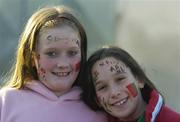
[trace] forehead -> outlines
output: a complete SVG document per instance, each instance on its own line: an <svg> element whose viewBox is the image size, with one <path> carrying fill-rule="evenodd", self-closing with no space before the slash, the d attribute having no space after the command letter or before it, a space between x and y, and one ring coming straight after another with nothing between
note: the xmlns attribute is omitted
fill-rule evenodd
<svg viewBox="0 0 180 122"><path fill-rule="evenodd" d="M44 29L40 31L39 37L41 38L46 37L46 36L52 34L50 35L57 36L61 36L62 38L64 37L68 38L66 37L72 38L76 37L80 38L80 35L78 29L76 29L69 25L63 24L61 25L59 25L55 27L44 28Z"/></svg>
<svg viewBox="0 0 180 122"><path fill-rule="evenodd" d="M40 47L44 46L48 46L55 43L55 44L59 44L58 43L62 46L64 46L68 44L69 45L75 45L80 44L81 40L80 39L79 32L70 26L66 25L64 25L60 26L51 28L46 28L41 31L39 35L38 45L36 46Z"/></svg>
<svg viewBox="0 0 180 122"><path fill-rule="evenodd" d="M92 71L105 72L110 71L111 67L113 67L118 65L118 67L122 67L125 68L125 64L120 60L115 59L117 58L111 57L107 57L105 58L100 60L95 63L92 68Z"/></svg>

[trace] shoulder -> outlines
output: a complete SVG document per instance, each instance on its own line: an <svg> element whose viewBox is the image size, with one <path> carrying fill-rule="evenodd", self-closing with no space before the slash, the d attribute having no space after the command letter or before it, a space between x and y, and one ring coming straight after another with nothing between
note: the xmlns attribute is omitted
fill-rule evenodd
<svg viewBox="0 0 180 122"><path fill-rule="evenodd" d="M2 88L1 88L0 92L0 96L2 96L10 93L17 90L18 89L8 87L4 87Z"/></svg>
<svg viewBox="0 0 180 122"><path fill-rule="evenodd" d="M1 98L5 99L10 98L14 98L16 96L20 96L17 94L19 94L23 91L15 88L5 87L1 89L0 92L0 99L3 99Z"/></svg>
<svg viewBox="0 0 180 122"><path fill-rule="evenodd" d="M168 122L170 121L175 122L180 122L180 114L174 111L168 107L166 106L162 106L161 110L157 118L157 122L165 121L169 121Z"/></svg>
<svg viewBox="0 0 180 122"><path fill-rule="evenodd" d="M94 111L87 106L81 98L80 96L82 92L82 90L78 87L73 87L70 92L65 95L60 99L64 99L64 101L68 107L63 106L65 107L65 111L67 111L71 110L71 113L72 111L74 117L80 116L79 115L79 114L85 118L80 118L84 120L84 122L107 122L107 119L106 114L100 111Z"/></svg>

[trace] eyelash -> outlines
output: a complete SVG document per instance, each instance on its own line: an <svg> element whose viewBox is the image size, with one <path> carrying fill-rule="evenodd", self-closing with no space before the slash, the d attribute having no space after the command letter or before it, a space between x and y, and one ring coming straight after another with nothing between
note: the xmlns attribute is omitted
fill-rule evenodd
<svg viewBox="0 0 180 122"><path fill-rule="evenodd" d="M121 81L126 78L124 77L120 77L122 78L117 78L116 81Z"/></svg>
<svg viewBox="0 0 180 122"><path fill-rule="evenodd" d="M72 57L78 54L80 52L75 50L71 50L67 52L67 55L70 57ZM50 57L55 57L59 54L55 51L48 51L50 52L45 52L46 55Z"/></svg>
<svg viewBox="0 0 180 122"><path fill-rule="evenodd" d="M50 57L54 57L58 54L56 52L52 51L44 53Z"/></svg>
<svg viewBox="0 0 180 122"><path fill-rule="evenodd" d="M68 54L70 56L74 56L78 54L78 51L69 51Z"/></svg>
<svg viewBox="0 0 180 122"><path fill-rule="evenodd" d="M107 86L103 85L105 86L99 86L101 87L97 88L97 92L98 91L104 90Z"/></svg>

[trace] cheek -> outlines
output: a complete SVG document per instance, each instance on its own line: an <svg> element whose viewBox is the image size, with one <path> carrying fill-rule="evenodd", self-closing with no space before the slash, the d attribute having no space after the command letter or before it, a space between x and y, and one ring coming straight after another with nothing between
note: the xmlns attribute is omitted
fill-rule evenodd
<svg viewBox="0 0 180 122"><path fill-rule="evenodd" d="M102 101L103 97L101 95L97 95L97 99L100 103Z"/></svg>
<svg viewBox="0 0 180 122"><path fill-rule="evenodd" d="M97 99L99 103L103 106L105 103L106 105L107 99L106 101L106 96L101 94L97 94Z"/></svg>
<svg viewBox="0 0 180 122"><path fill-rule="evenodd" d="M126 86L126 87L131 95L134 97L136 97L138 93L137 89L134 83L132 83Z"/></svg>
<svg viewBox="0 0 180 122"><path fill-rule="evenodd" d="M51 69L54 65L56 65L54 61L47 59L46 59L42 57L42 58L39 59L39 67L44 69L47 70Z"/></svg>
<svg viewBox="0 0 180 122"><path fill-rule="evenodd" d="M79 71L80 69L80 61L76 63L75 66L75 71Z"/></svg>
<svg viewBox="0 0 180 122"><path fill-rule="evenodd" d="M74 61L72 61L72 64L73 68L76 72L80 70L80 67L81 61L78 59Z"/></svg>
<svg viewBox="0 0 180 122"><path fill-rule="evenodd" d="M43 77L41 78L45 79L45 75L46 73L45 69L44 69L41 67L39 67L37 71L38 72L38 76Z"/></svg>

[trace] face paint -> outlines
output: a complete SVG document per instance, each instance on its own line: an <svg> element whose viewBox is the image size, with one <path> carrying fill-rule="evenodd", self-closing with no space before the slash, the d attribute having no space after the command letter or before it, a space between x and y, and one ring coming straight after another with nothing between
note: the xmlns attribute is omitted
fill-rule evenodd
<svg viewBox="0 0 180 122"><path fill-rule="evenodd" d="M108 66L109 62L109 61L107 60L105 61Z"/></svg>
<svg viewBox="0 0 180 122"><path fill-rule="evenodd" d="M79 37L79 33L77 33L77 30L66 24L61 26L49 28L45 28L42 33L40 33L37 46L37 53L41 56L39 61L37 60L36 66L39 79L43 84L58 96L62 95L63 94L71 88L76 81L77 78L79 73L81 58L81 51L79 47L77 46L76 42L71 40L81 40ZM63 69L59 68L63 66ZM79 41L80 45L82 44Z"/></svg>
<svg viewBox="0 0 180 122"><path fill-rule="evenodd" d="M136 97L138 93L137 90L137 89L134 83L132 83L127 86L126 87L129 91L133 97Z"/></svg>
<svg viewBox="0 0 180 122"><path fill-rule="evenodd" d="M46 71L42 68L38 68L38 72L37 70L39 76L43 78L45 80L46 80L45 77L45 75Z"/></svg>
<svg viewBox="0 0 180 122"><path fill-rule="evenodd" d="M106 111L109 113L111 113L112 112L109 107L107 103L105 102L105 98L104 97L99 99L101 99L101 104L105 110Z"/></svg>
<svg viewBox="0 0 180 122"><path fill-rule="evenodd" d="M99 73L96 71L94 71L93 74L93 80L94 82L97 81Z"/></svg>
<svg viewBox="0 0 180 122"><path fill-rule="evenodd" d="M56 42L57 41L65 39L64 40L66 39L64 38L62 38L54 36L54 38L52 35L48 35L50 36L47 36L47 40Z"/></svg>
<svg viewBox="0 0 180 122"><path fill-rule="evenodd" d="M105 98L103 97L98 96L97 98L101 105L105 110L106 111L110 113L111 113L111 111L108 105L105 101Z"/></svg>
<svg viewBox="0 0 180 122"><path fill-rule="evenodd" d="M79 71L80 67L80 61L76 64L75 65L75 71Z"/></svg>
<svg viewBox="0 0 180 122"><path fill-rule="evenodd" d="M44 69L43 68L39 68L38 71L40 72L37 72L41 75L45 74L46 73Z"/></svg>
<svg viewBox="0 0 180 122"><path fill-rule="evenodd" d="M120 64L116 63L115 65L111 65L110 67L110 71L113 72L121 73L125 73L125 71L124 67L118 65Z"/></svg>
<svg viewBox="0 0 180 122"><path fill-rule="evenodd" d="M74 43L76 43L78 47L80 47L79 40L73 40L71 40L76 42Z"/></svg>
<svg viewBox="0 0 180 122"><path fill-rule="evenodd" d="M99 66L104 66L104 62L100 62Z"/></svg>

